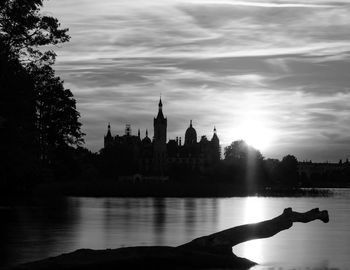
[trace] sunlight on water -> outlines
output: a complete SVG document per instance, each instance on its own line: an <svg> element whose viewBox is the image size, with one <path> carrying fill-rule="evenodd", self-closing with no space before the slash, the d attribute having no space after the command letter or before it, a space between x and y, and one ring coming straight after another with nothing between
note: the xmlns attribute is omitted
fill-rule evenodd
<svg viewBox="0 0 350 270"><path fill-rule="evenodd" d="M245 198L241 198L244 200L244 224L255 223L263 220L264 218L265 207L264 204L264 200L263 198L255 197L249 197Z"/></svg>
<svg viewBox="0 0 350 270"><path fill-rule="evenodd" d="M264 214L265 208L263 199L258 197L245 197L244 216L244 224L254 223L259 222L264 220ZM241 245L242 252L242 256L253 261L257 262L261 262L263 259L262 244L260 240L255 240L253 241L249 241Z"/></svg>

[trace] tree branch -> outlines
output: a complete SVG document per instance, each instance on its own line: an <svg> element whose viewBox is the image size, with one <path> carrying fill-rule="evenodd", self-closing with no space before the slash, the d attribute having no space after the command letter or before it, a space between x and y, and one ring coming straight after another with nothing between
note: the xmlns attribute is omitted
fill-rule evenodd
<svg viewBox="0 0 350 270"><path fill-rule="evenodd" d="M178 247L182 248L196 250L201 250L210 253L228 254L232 252L232 247L240 243L255 239L270 237L282 231L290 228L296 222L308 223L314 220L320 220L326 223L329 221L328 211L320 211L316 208L304 213L295 212L290 208L286 208L282 214L273 219L257 223L238 226L206 236L201 237Z"/></svg>

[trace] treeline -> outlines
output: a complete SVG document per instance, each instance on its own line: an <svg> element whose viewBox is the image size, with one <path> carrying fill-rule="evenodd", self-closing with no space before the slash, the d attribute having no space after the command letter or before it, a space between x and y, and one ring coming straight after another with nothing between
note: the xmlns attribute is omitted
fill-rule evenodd
<svg viewBox="0 0 350 270"><path fill-rule="evenodd" d="M281 161L274 159L265 159L260 151L249 145L242 140L233 142L224 149L224 159L222 160L215 166L210 169L210 173L208 179L217 179L220 181L228 183L232 183L241 188L245 187L247 191L252 192L259 190L265 190L266 188L283 189L292 189L299 188L300 186L298 171L298 161L294 156L290 155L285 156Z"/></svg>
<svg viewBox="0 0 350 270"><path fill-rule="evenodd" d="M67 157L66 162L71 168L62 167L59 171L70 173L61 175L60 180L50 184L41 186L41 193L57 193L65 195L86 196L150 196L161 197L165 196L186 197L243 196L258 194L268 196L301 196L328 195L328 191L305 190L301 187L321 187L317 185L309 185L298 172L298 161L293 155L286 155L282 160L270 159L265 159L260 152L242 141L236 141L224 149L224 159L200 169L194 169L185 164L174 166L169 166L166 172L164 182L161 177L137 179L136 175L145 176L137 168L135 159L133 163L132 152L129 151L129 156L111 151L102 151L94 153L82 148L75 149ZM125 157L124 161L121 156Z"/></svg>
<svg viewBox="0 0 350 270"><path fill-rule="evenodd" d="M324 177L312 178L298 172L299 163L296 157L292 155L287 155L280 160L264 158L260 152L241 140L232 143L224 149L224 158L215 163L209 164L201 168L193 168L190 164L182 163L169 164L163 176L167 176L168 182L158 183L156 179L152 180L133 179L132 175L148 176L138 169L137 160L133 158L132 149L116 151L112 148L106 149L94 154L85 150L85 159L84 166L90 170L80 178L78 186L74 184L66 185L65 194L86 195L135 196L153 196L163 194L170 196L191 196L188 194L207 196L225 196L255 194L268 195L319 195L323 192L309 191L304 191L300 188L308 187L312 188L323 187L342 187L346 186L339 177L340 171L337 175L329 173L327 179L331 181L332 185L323 181ZM342 171L343 175L349 176L349 166L347 170ZM124 176L130 176L126 181ZM350 181L346 180L347 186Z"/></svg>
<svg viewBox="0 0 350 270"><path fill-rule="evenodd" d="M350 188L350 162L346 162L341 164L331 164L334 166L326 168L323 170L317 170L309 172L310 173L301 172L299 176L300 182L303 186L308 187L334 188L344 187L345 188ZM315 167L316 166L320 165L316 163Z"/></svg>
<svg viewBox="0 0 350 270"><path fill-rule="evenodd" d="M295 156L289 154L285 156L280 160L276 159L267 159L263 157L261 153L241 140L233 142L232 144L225 148L224 157L216 166L211 168L211 173L209 179L218 179L219 182L233 183L239 187L245 186L249 191L260 190L274 190L278 191L299 190L302 188L319 188L342 187L350 187L350 162L335 164L320 163L313 164L311 161L306 163L306 171L299 169L305 167L305 163L299 162Z"/></svg>
<svg viewBox="0 0 350 270"><path fill-rule="evenodd" d="M1 155L0 174L0 189L3 194L24 193L41 182L55 180L60 177L69 166L69 159L73 158L72 153L76 147L83 143L83 135L75 100L72 93L69 89L64 88L63 82L55 73L53 67L56 54L51 50L44 50L51 46L69 41L68 29L62 29L57 19L39 14L43 4L41 0L24 1L20 0L5 0L0 2L0 151Z"/></svg>
<svg viewBox="0 0 350 270"><path fill-rule="evenodd" d="M301 196L328 195L328 191L308 190L301 189L305 187L322 187L322 181L310 186L309 179L298 173L298 160L292 155L287 155L280 160L274 159L265 159L260 152L242 141L236 141L224 149L224 159L200 169L193 169L186 164L169 166L166 172L166 181L162 182L160 177L137 179L136 175L146 176L138 170L137 161L133 159L132 151L128 150L129 156L111 150L94 153L82 148L73 149L70 154L66 156L65 161L70 167L63 166L57 174L61 171L60 180L42 187L41 193L58 193L66 195L87 196L173 196L178 197L207 196L243 196L256 194L270 196ZM333 179L333 183L340 183Z"/></svg>

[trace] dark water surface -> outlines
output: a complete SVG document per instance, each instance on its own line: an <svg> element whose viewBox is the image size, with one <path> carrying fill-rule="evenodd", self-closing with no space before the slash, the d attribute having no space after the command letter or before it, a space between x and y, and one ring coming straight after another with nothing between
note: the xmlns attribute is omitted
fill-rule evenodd
<svg viewBox="0 0 350 270"><path fill-rule="evenodd" d="M0 207L1 223L0 266L35 260L68 252L81 248L103 249L139 245L179 245L195 238L234 226L265 220L277 216L288 206L297 211L306 211L316 207L329 210L331 222L327 224L317 221L307 224L296 224L290 229L268 239L250 241L235 247L233 252L261 264L255 269L308 269L325 269L335 268L345 270L350 269L350 190L337 191L334 197L304 198L240 197L236 198L122 198L68 198L61 203L42 207L34 206Z"/></svg>

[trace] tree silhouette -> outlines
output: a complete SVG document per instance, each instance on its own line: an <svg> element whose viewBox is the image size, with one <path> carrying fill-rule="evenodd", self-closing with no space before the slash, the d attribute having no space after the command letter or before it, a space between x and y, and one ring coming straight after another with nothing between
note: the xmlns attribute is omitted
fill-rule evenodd
<svg viewBox="0 0 350 270"><path fill-rule="evenodd" d="M61 29L57 19L49 16L43 16L40 12L43 2L42 0L1 0L0 5L0 87L1 91L0 128L4 129L1 149L10 160L8 172L17 173L16 168L20 171L24 167L24 163L31 168L40 168L44 166L34 166L32 161L39 157L43 160L50 161L45 164L56 164L52 159L64 156L61 151L70 151L69 146L79 146L83 141L83 134L80 129L79 113L76 109L76 102L71 91L64 88L62 80L56 76L54 71L51 67L55 60L55 53L51 50L44 50L42 46L54 45L68 41L70 37L67 33L68 29ZM26 170L23 170L22 178L26 178ZM15 149L20 149L16 153Z"/></svg>
<svg viewBox="0 0 350 270"><path fill-rule="evenodd" d="M55 58L55 53L51 50L43 51L40 47L46 45L54 45L68 41L70 38L67 33L68 29L60 29L60 24L56 18L41 15L39 11L43 4L42 0L23 1L21 0L6 0L0 2L0 38L5 47L7 55L18 60L30 75L34 82L35 94L34 92L35 106L37 114L36 125L38 129L39 142L42 156L46 156L48 149L64 145L78 145L83 142L82 138L83 134L80 130L81 125L78 120L80 115L76 110L76 103L70 90L63 88L63 82L60 78L55 76L54 72L51 66L54 62Z"/></svg>
<svg viewBox="0 0 350 270"><path fill-rule="evenodd" d="M69 37L67 34L68 29L60 29L60 25L57 19L49 16L42 16L39 11L43 4L43 0L2 0L0 3L0 38L5 46L9 49L13 56L25 63L42 62L48 62L53 63L55 58L55 53L51 50L44 51L39 49L39 46L50 45L54 45L68 41Z"/></svg>
<svg viewBox="0 0 350 270"><path fill-rule="evenodd" d="M283 185L289 188L290 187L296 187L298 184L298 162L296 157L292 155L288 155L284 157L283 158L279 166L281 177L282 177L281 181Z"/></svg>
<svg viewBox="0 0 350 270"><path fill-rule="evenodd" d="M265 170L263 164L263 157L260 151L249 145L242 140L232 142L229 146L225 147L224 154L223 168L221 170L225 172L222 178L225 178L229 181L233 182L240 188L242 188L249 192L252 192L264 186L266 181L266 175Z"/></svg>
<svg viewBox="0 0 350 270"><path fill-rule="evenodd" d="M66 145L69 146L80 145L84 142L83 137L84 134L80 131L81 124L78 120L80 116L79 112L76 109L76 102L70 90L63 87L63 82L60 78L55 76L53 69L47 65L40 67L32 65L30 71L35 82L36 96L37 127L39 134L39 140L41 148L42 157L46 159L50 150Z"/></svg>
<svg viewBox="0 0 350 270"><path fill-rule="evenodd" d="M287 155L282 158L281 162L278 163L273 169L271 175L271 183L274 187L286 189L292 189L298 186L299 184L298 163L298 162L295 156L291 155Z"/></svg>
<svg viewBox="0 0 350 270"><path fill-rule="evenodd" d="M233 141L229 146L225 147L224 156L225 160L229 161L240 160L247 160L248 158L257 160L261 160L264 158L263 157L259 150L257 150L251 146L248 145L245 141L241 140L237 141Z"/></svg>
<svg viewBox="0 0 350 270"><path fill-rule="evenodd" d="M34 83L31 77L16 59L11 59L5 45L0 41L0 122L0 150L2 158L0 174L0 185L7 185L6 189L0 188L0 190L7 191L7 189L16 189L16 186L26 187L26 184L22 181L35 179L37 175L36 171L38 159L38 143L36 139L37 133L35 123L36 118L35 111L35 94Z"/></svg>

